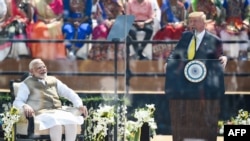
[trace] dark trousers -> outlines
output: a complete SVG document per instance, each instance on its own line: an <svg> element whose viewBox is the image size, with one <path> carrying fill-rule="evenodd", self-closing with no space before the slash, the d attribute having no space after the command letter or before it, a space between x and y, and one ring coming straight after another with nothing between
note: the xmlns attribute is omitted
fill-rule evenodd
<svg viewBox="0 0 250 141"><path fill-rule="evenodd" d="M150 40L152 36L153 32L153 28L152 23L148 23L142 28L137 27L139 26L133 25L132 26L129 32L129 37L130 37L132 41L137 41L137 40L136 36L138 31L144 31L146 35L145 36L143 40ZM148 43L142 43L141 46L138 46L138 43L134 43L132 44L135 51L139 57L141 56L143 51L147 44Z"/></svg>
<svg viewBox="0 0 250 141"><path fill-rule="evenodd" d="M169 103L170 111L171 125L172 129L173 141L183 141L186 139L200 139L206 141L216 141L217 137L218 117L219 116L220 108L219 100L193 100L191 99L179 100L170 99Z"/></svg>

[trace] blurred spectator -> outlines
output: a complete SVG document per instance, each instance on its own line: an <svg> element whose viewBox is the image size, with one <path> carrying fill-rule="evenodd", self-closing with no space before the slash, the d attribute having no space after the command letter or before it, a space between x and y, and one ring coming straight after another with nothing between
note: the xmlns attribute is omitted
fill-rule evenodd
<svg viewBox="0 0 250 141"><path fill-rule="evenodd" d="M216 27L216 22L213 20L207 20L206 23L206 30L207 30L212 33L218 36L219 36L219 33L216 32L218 32L216 28L217 26Z"/></svg>
<svg viewBox="0 0 250 141"><path fill-rule="evenodd" d="M143 40L144 41L150 40L153 34L153 22L155 17L155 13L152 2L151 0L128 0L126 4L126 14L129 15L134 15L135 17L135 21L132 26L129 32L129 36L132 41L138 41L137 40L137 32L140 31L144 31L145 33ZM148 59L145 55L144 57L143 51L147 44L147 43L144 42L140 44L136 43L132 43L134 49L136 54L135 57L141 60ZM130 46L131 42L130 44L131 41L129 41L128 46Z"/></svg>
<svg viewBox="0 0 250 141"><path fill-rule="evenodd" d="M224 29L220 32L220 36L222 40L248 40L248 37L247 32L244 28L243 20L248 17L249 11L247 11L249 7L249 1L247 0L240 1L232 0L223 0L222 4L226 15L225 16L225 21L223 24ZM248 45L247 43L239 44L234 43L232 44L224 43L223 46L223 50L226 56L227 55L229 58L234 59L243 59L244 61L244 54L248 54L246 53L247 51Z"/></svg>
<svg viewBox="0 0 250 141"><path fill-rule="evenodd" d="M2 36L4 36L11 39L25 39L27 31L26 28L30 23L32 20L32 10L30 5L28 2L24 2L20 0L8 0L4 1L7 2L3 5L3 8L5 12L2 23L1 28L3 29L1 32ZM7 43L9 44L4 47L11 45L11 49L8 55L8 57L14 58L18 58L21 56L29 56L30 54L29 50L25 42L15 42L13 43ZM3 4L4 0L1 0L2 5ZM4 5L6 5L7 6L7 10L6 12L6 8Z"/></svg>
<svg viewBox="0 0 250 141"><path fill-rule="evenodd" d="M184 21L185 19L186 10L183 2L181 1L183 0L176 0L178 1L172 0L163 0L163 3L161 9L162 13L161 22L162 27L165 27L168 23L172 24L170 23L179 23Z"/></svg>
<svg viewBox="0 0 250 141"><path fill-rule="evenodd" d="M103 12L99 2L99 0L93 0L92 9L91 20L92 18L92 28L95 28L99 22L100 23L103 19L102 20L103 17L102 16Z"/></svg>
<svg viewBox="0 0 250 141"><path fill-rule="evenodd" d="M100 0L99 3L99 4L102 9L101 8L102 14L102 18L98 17L98 20L104 19L101 21L99 21L99 23L93 30L92 39L95 40L106 40L110 30L115 21L116 17L124 14L124 9L123 5L120 1L112 0ZM94 43L96 44L92 44L92 47L89 53L89 58L95 60L110 60L114 59L114 44L108 44ZM123 59L124 57L124 51L123 53L124 48L123 45L119 45L118 54L118 59Z"/></svg>
<svg viewBox="0 0 250 141"><path fill-rule="evenodd" d="M219 2L219 0L212 1L210 0L191 0L189 4L188 11L186 12L190 13L194 11L201 11L205 13L207 18L206 25L206 29L212 33L218 36L219 34L216 28L217 28L217 24L221 22L222 21L217 21L222 18L221 17L220 12L221 2ZM192 30L191 28L190 30Z"/></svg>
<svg viewBox="0 0 250 141"><path fill-rule="evenodd" d="M155 12L155 17L153 23L153 27L154 31L153 35L159 30L161 26L160 27L161 17L162 12L158 3L157 0L151 0L154 12Z"/></svg>
<svg viewBox="0 0 250 141"><path fill-rule="evenodd" d="M64 24L62 28L62 31L64 35L65 39L70 40L75 39L79 40L83 40L87 38L92 32L92 22L91 18L92 0L64 0ZM78 50L82 47L83 47L84 43L82 42L78 42L76 43L68 43L67 42L66 47L71 57L75 55Z"/></svg>
<svg viewBox="0 0 250 141"><path fill-rule="evenodd" d="M157 0L158 6L161 7L164 0Z"/></svg>
<svg viewBox="0 0 250 141"><path fill-rule="evenodd" d="M30 28L32 32L29 37L30 39L41 40L41 39L50 40L56 39L63 40L63 36L61 28L62 28L63 20L63 4L62 0L32 0L32 4L35 9L35 14L37 21L33 24L32 24ZM33 59L34 58L41 58L46 60L61 59L65 59L66 57L66 49L64 43L54 43L44 42L41 42L37 43L31 43L30 47Z"/></svg>
<svg viewBox="0 0 250 141"><path fill-rule="evenodd" d="M190 13L194 11L201 11L205 13L207 18L207 19L211 19L214 20L217 15L217 11L215 3L214 3L210 0L192 0L190 4L190 6L188 10L188 13Z"/></svg>
<svg viewBox="0 0 250 141"><path fill-rule="evenodd" d="M175 40L179 40L183 31L185 30L184 22L185 20L185 16L186 10L184 4L181 0L163 0L163 2L161 8L162 13L161 16L161 22L162 28L156 32L156 33L153 38L153 40L163 40L168 41ZM153 47L153 59L156 60L160 59L160 58L165 60L168 56L170 52L173 48L176 45L174 44L154 44Z"/></svg>
<svg viewBox="0 0 250 141"><path fill-rule="evenodd" d="M8 39L9 37L8 28L9 27L5 25L5 20L7 17L7 8L6 1L4 0L0 0L0 8L1 6L0 11L0 38L3 39ZM0 43L0 61L4 60L7 56L10 50L11 46L11 42L3 40L1 40Z"/></svg>

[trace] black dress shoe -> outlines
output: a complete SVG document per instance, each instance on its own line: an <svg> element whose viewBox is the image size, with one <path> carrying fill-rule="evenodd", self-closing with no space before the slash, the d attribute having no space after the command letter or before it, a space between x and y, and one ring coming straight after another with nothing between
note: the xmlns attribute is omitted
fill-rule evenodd
<svg viewBox="0 0 250 141"><path fill-rule="evenodd" d="M142 55L140 57L139 55L139 60L150 60L148 58Z"/></svg>

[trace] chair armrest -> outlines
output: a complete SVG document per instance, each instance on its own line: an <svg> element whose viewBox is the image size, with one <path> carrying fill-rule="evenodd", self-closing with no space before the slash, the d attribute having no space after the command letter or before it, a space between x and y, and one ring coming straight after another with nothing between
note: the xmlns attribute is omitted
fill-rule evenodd
<svg viewBox="0 0 250 141"><path fill-rule="evenodd" d="M26 117L23 111L21 109L20 111L19 115L20 113L20 118L18 122L21 123L27 123L28 124L27 133L28 137L32 136L33 134L34 136L35 128L35 124L34 117Z"/></svg>
<svg viewBox="0 0 250 141"><path fill-rule="evenodd" d="M35 126L34 117L27 117L28 123L28 127L27 132L29 137L34 135Z"/></svg>

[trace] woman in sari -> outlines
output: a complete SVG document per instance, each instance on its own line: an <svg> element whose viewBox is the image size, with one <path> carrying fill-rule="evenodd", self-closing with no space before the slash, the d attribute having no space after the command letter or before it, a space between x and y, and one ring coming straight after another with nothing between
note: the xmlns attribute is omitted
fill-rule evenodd
<svg viewBox="0 0 250 141"><path fill-rule="evenodd" d="M168 41L179 40L181 36L183 31L185 30L185 26L184 23L186 10L184 4L184 2L180 0L164 0L162 1L161 12L162 10L161 19L161 24L162 28L156 32L156 33L153 38L153 40L163 40ZM169 54L173 48L174 48L175 44L153 44L152 50L153 60L163 59L164 61L167 57L168 59Z"/></svg>
<svg viewBox="0 0 250 141"><path fill-rule="evenodd" d="M46 40L51 39L55 39L60 40L64 39L63 35L61 30L63 22L63 4L62 0L33 0L33 6L35 9L35 14L37 21L31 26L32 32L30 35L30 39L44 39ZM65 59L66 57L66 50L64 44L65 43L57 43L42 42L38 43L32 43L30 47L33 59L34 58L38 58L50 60L57 59Z"/></svg>
<svg viewBox="0 0 250 141"><path fill-rule="evenodd" d="M99 3L100 6L102 10L102 18L98 18L100 19L98 20L103 19L93 30L92 37L93 40L106 40L110 30L115 21L116 17L120 15L124 14L124 8L122 3L118 0L100 0ZM92 44L92 47L89 53L89 58L93 60L113 60L114 58L114 45L112 44L104 44L94 43L96 44ZM121 45L119 45L118 52L118 59L123 59L124 57L124 51L123 53L124 47Z"/></svg>
<svg viewBox="0 0 250 141"><path fill-rule="evenodd" d="M31 21L32 12L31 11L31 7L29 3L24 2L21 0L1 0L1 16L1 33L0 33L2 38L13 39L25 39L26 37L26 28L29 24ZM8 57L13 58L18 58L21 56L28 56L30 55L29 50L25 42L16 42L12 43L8 42L2 42L2 47L1 51L6 51L7 48L8 52ZM5 58L1 58L1 60L3 59Z"/></svg>
<svg viewBox="0 0 250 141"><path fill-rule="evenodd" d="M14 29L10 35L13 36L13 39L19 39L21 40L26 39L28 32L27 28L31 22L33 22L32 18L33 14L33 11L31 5L29 4L31 3L25 2L22 0L9 0L7 1L8 13L8 17L6 20L6 24L9 25L9 28L13 28ZM13 58L17 58L25 56L30 56L30 51L26 43L24 42L13 42L12 45L10 53L9 53L8 57Z"/></svg>
<svg viewBox="0 0 250 141"><path fill-rule="evenodd" d="M243 26L244 24L243 22L246 17L247 19L247 13L250 13L246 10L250 9L250 4L248 0L240 0L242 1L236 0L223 0L223 1L222 5L225 11L225 21L223 29L220 32L220 36L222 40L232 40L237 41L244 40L248 40L248 36L246 31ZM245 59L247 55L248 43L234 44L223 43L223 47L224 55L225 53L228 57L228 58L237 60L238 59Z"/></svg>

